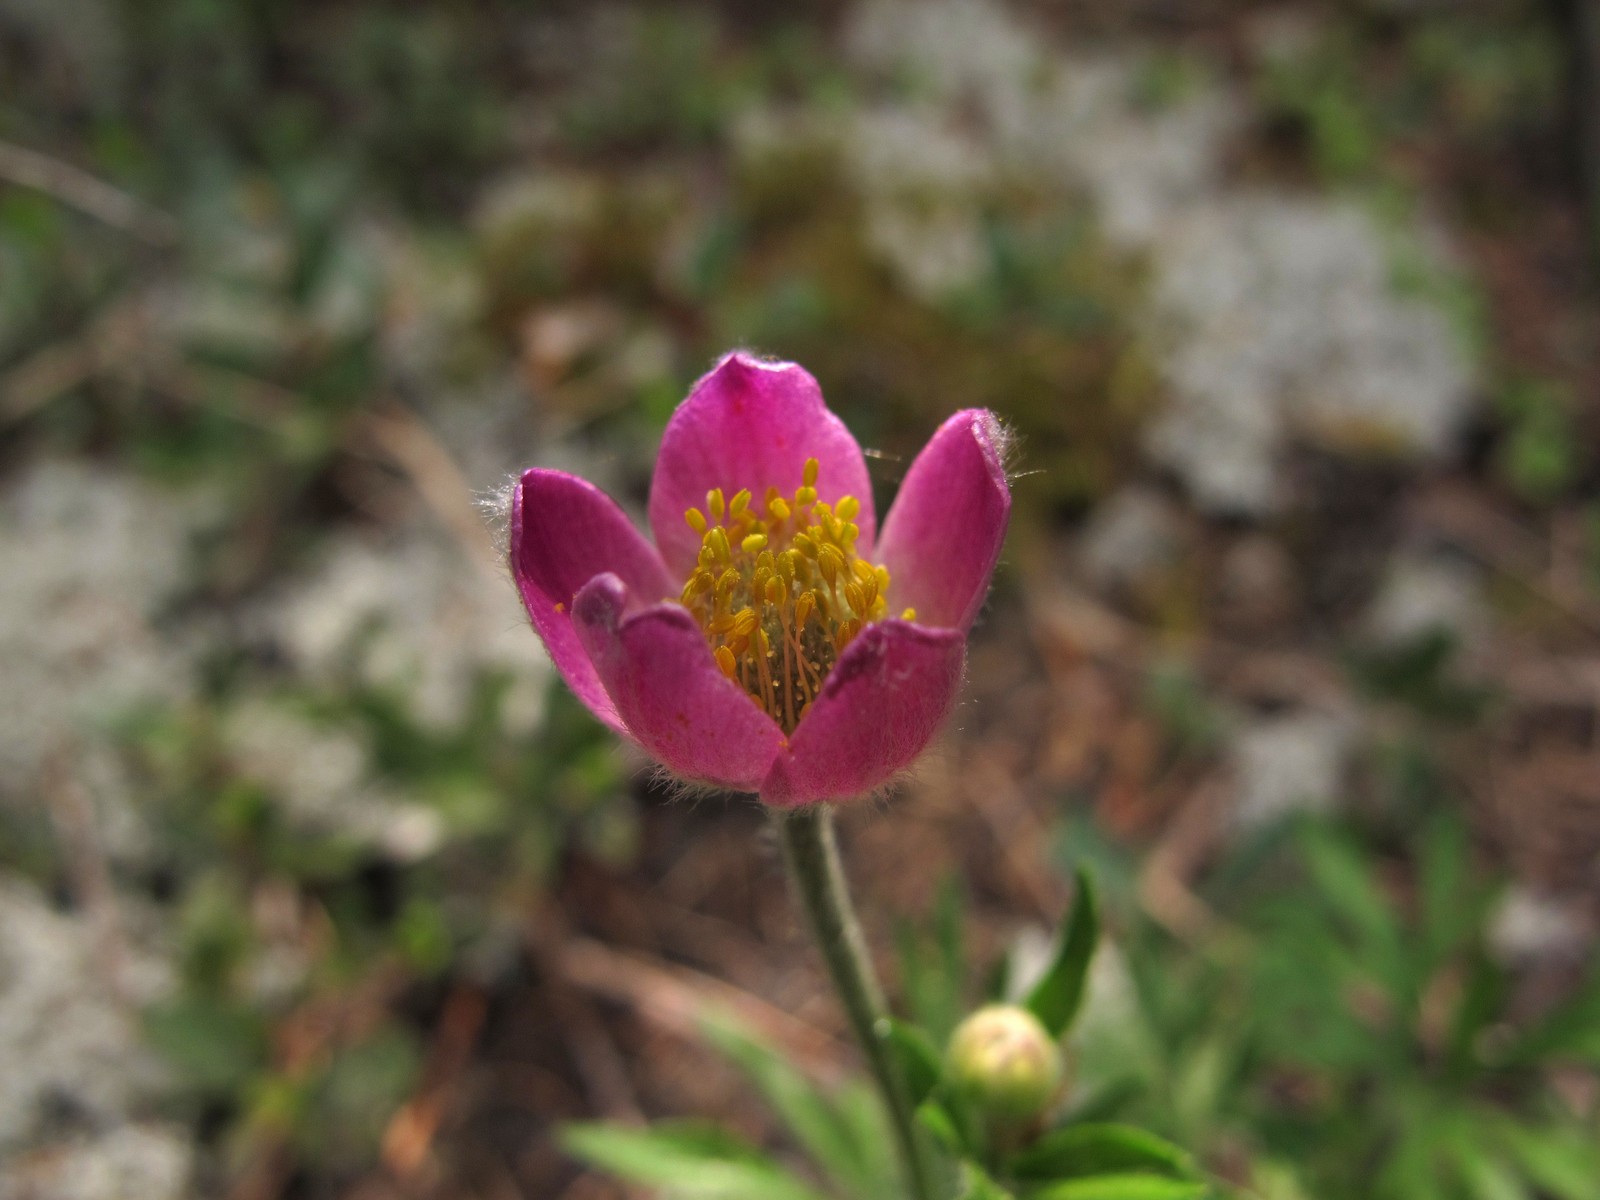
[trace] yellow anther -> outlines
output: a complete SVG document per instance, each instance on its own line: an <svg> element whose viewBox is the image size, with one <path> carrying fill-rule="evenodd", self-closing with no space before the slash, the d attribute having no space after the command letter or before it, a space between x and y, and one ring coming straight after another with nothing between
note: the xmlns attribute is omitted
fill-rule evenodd
<svg viewBox="0 0 1600 1200"><path fill-rule="evenodd" d="M721 488L707 491L705 508L687 508L684 521L701 537L697 565L684 584L680 598L707 636L722 674L736 681L786 733L792 733L816 698L839 653L871 622L887 616L888 570L859 558L855 546L862 501L845 495L831 505L816 498L820 464L813 458L803 467L803 481L791 499L768 487L759 503L746 488L726 498Z"/></svg>
<svg viewBox="0 0 1600 1200"><path fill-rule="evenodd" d="M915 621L917 617L917 613L915 607L908 607L903 609L900 615L900 619L907 621Z"/></svg>
<svg viewBox="0 0 1600 1200"><path fill-rule="evenodd" d="M818 558L819 568L825 581L830 587L834 586L845 561L843 556L833 544L823 544L818 551Z"/></svg>
<svg viewBox="0 0 1600 1200"><path fill-rule="evenodd" d="M869 606L869 602L860 584L852 580L842 585L845 597L853 612L864 616Z"/></svg>

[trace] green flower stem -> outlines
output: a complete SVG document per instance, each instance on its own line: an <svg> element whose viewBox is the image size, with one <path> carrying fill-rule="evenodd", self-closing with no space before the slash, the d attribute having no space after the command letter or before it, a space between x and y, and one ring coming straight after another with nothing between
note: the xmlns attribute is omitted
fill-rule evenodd
<svg viewBox="0 0 1600 1200"><path fill-rule="evenodd" d="M843 875L834 834L832 808L822 803L774 815L786 862L812 932L885 1105L913 1200L935 1200L932 1178L917 1132L907 1089L896 1062L891 1057L885 1035L888 1027L886 1006Z"/></svg>

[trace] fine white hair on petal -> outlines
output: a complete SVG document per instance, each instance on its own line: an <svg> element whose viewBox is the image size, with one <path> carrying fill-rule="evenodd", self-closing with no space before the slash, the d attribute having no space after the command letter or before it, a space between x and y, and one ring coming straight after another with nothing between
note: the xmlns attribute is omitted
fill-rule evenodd
<svg viewBox="0 0 1600 1200"><path fill-rule="evenodd" d="M1008 484L1014 481L1021 474L1020 465L1022 454L1021 436L1007 423L991 411L988 432Z"/></svg>
<svg viewBox="0 0 1600 1200"><path fill-rule="evenodd" d="M511 516L519 477L514 474L508 476L499 486L475 493L475 503L492 537L493 543L503 564L509 564Z"/></svg>

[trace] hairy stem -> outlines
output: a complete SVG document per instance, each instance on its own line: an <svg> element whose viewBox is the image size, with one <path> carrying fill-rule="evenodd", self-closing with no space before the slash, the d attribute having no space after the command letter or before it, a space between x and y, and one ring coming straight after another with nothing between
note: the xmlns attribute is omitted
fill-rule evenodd
<svg viewBox="0 0 1600 1200"><path fill-rule="evenodd" d="M832 809L826 805L813 805L775 816L787 866L812 932L886 1107L912 1200L933 1200L934 1192L930 1172L917 1133L905 1083L886 1042L887 1016L884 999L844 879L833 830Z"/></svg>

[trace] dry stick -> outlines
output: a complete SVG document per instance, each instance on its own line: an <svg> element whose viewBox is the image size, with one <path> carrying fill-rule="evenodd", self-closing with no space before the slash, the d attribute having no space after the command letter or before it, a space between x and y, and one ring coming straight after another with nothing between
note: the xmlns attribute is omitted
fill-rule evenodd
<svg viewBox="0 0 1600 1200"><path fill-rule="evenodd" d="M811 805L775 817L786 863L814 937L886 1107L912 1200L933 1200L934 1190L931 1173L916 1128L908 1092L897 1063L891 1057L886 1036L888 1020L885 1002L844 879L833 830L831 806Z"/></svg>
<svg viewBox="0 0 1600 1200"><path fill-rule="evenodd" d="M0 141L0 179L42 192L67 205L154 246L167 249L177 243L180 226L173 218L141 200L66 162L12 143Z"/></svg>
<svg viewBox="0 0 1600 1200"><path fill-rule="evenodd" d="M130 1000L126 969L129 957L126 934L112 881L110 867L91 800L73 771L74 747L66 740L51 750L43 766L40 789L64 852L74 897L90 918L99 952L94 966L103 972L114 996L123 1003Z"/></svg>
<svg viewBox="0 0 1600 1200"><path fill-rule="evenodd" d="M388 1120L381 1142L381 1160L395 1176L403 1180L415 1175L426 1162L461 1075L467 1065L487 1017L488 999L480 989L469 985L458 985L450 994L439 1017L421 1086Z"/></svg>
<svg viewBox="0 0 1600 1200"><path fill-rule="evenodd" d="M409 478L429 508L481 568L498 582L504 577L499 557L479 512L471 490L449 450L445 448L423 422L414 415L396 406L382 413L369 414L361 423L361 429L373 445Z"/></svg>
<svg viewBox="0 0 1600 1200"><path fill-rule="evenodd" d="M834 1037L758 996L684 966L643 959L584 937L567 937L553 956L562 978L575 987L631 1006L639 1017L676 1036L700 1040L703 1021L709 1012L721 1011L752 1028L812 1074L830 1082L842 1075Z"/></svg>

